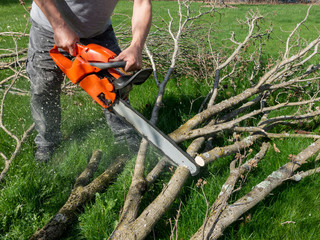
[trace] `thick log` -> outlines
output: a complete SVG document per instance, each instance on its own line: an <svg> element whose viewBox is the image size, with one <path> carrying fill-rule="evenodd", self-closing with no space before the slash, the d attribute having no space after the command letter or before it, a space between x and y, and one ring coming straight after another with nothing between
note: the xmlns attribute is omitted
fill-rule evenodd
<svg viewBox="0 0 320 240"><path fill-rule="evenodd" d="M50 240L59 239L64 234L66 230L76 218L76 212L81 209L82 206L93 198L97 192L103 191L108 184L113 180L122 167L126 161L126 158L123 156L119 156L114 164L113 164L103 173L89 184L85 186L84 185L88 183L89 179L93 174L102 155L101 151L98 150L93 153L91 158L86 168L76 181L76 184L64 206L55 214L45 226L31 236L30 240Z"/></svg>

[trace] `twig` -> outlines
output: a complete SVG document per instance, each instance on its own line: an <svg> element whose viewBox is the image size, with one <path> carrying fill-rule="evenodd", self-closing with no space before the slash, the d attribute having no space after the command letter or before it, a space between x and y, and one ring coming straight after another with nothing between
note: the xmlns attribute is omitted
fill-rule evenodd
<svg viewBox="0 0 320 240"><path fill-rule="evenodd" d="M311 169L306 171L302 171L297 173L288 179L295 181L300 181L305 178L314 174L319 173L320 173L320 167L313 169Z"/></svg>
<svg viewBox="0 0 320 240"><path fill-rule="evenodd" d="M25 37L29 37L29 34L28 34L21 32L0 32L0 36L14 36L23 37L21 36Z"/></svg>

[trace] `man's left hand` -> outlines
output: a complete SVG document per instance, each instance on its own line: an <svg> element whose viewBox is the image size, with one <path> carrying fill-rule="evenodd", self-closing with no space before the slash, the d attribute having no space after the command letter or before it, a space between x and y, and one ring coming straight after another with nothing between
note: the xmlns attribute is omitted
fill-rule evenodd
<svg viewBox="0 0 320 240"><path fill-rule="evenodd" d="M142 50L139 48L133 46L129 46L129 47L121 52L118 56L113 59L110 59L110 62L123 61L127 62L124 70L127 72L138 70L140 70L142 67Z"/></svg>

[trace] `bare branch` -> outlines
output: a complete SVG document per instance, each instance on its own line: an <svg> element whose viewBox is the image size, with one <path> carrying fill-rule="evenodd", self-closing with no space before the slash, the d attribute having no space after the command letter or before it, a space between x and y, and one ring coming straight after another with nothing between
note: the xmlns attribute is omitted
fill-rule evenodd
<svg viewBox="0 0 320 240"><path fill-rule="evenodd" d="M224 210L219 217L219 221L215 221L215 215L211 218L208 219L208 223L206 228L203 233L208 236L209 239L216 239L222 235L224 229L239 218L241 215L253 207L259 202L265 198L269 193L288 179L293 175L294 171L296 171L299 167L307 162L307 160L319 151L320 151L320 139L302 151L291 161L284 165L276 171L269 175L265 180L261 182L257 185L247 194L226 208ZM199 230L193 237L192 239L201 239L202 230Z"/></svg>

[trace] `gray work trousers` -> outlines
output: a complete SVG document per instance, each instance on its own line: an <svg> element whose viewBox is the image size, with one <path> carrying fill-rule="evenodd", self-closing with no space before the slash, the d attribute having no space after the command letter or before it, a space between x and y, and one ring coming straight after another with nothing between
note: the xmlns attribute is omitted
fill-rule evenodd
<svg viewBox="0 0 320 240"><path fill-rule="evenodd" d="M31 20L30 38L29 43L26 70L31 82L31 110L32 114L38 134L35 139L35 142L38 147L53 147L59 144L61 136L60 128L61 118L60 98L61 88L61 84L64 78L63 73L57 66L51 58L48 51L53 47L54 43L53 33L43 28ZM132 127L115 115L107 110L105 110L105 114L107 122L114 135L116 141L120 143L124 141L128 141L133 131ZM111 26L103 33L95 37L87 39L80 39L80 42L86 45L90 43L95 43L106 47L117 54L121 52L116 39L112 26Z"/></svg>

